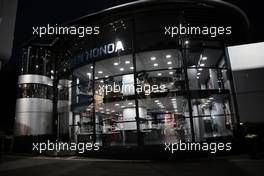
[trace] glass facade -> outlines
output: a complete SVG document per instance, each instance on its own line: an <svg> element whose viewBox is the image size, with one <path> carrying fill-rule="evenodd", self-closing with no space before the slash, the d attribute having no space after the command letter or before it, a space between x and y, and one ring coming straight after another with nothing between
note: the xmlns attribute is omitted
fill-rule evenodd
<svg viewBox="0 0 264 176"><path fill-rule="evenodd" d="M100 44L119 42L123 45L117 53L101 55L88 60L77 67L73 66L72 99L72 109L80 127L78 134L82 139L88 139L98 142L104 146L151 145L160 145L166 142L193 141L199 142L219 138L231 137L234 124L234 107L230 82L230 70L228 66L224 43L219 39L212 40L206 37L194 38L185 35L174 38L164 37L161 27L168 24L175 25L180 23L183 17L172 19L171 16L178 17L179 13L171 11L159 12L155 11L137 15L133 18L128 18L111 22L101 26L103 32L102 37L94 42L98 45L91 48L100 48ZM83 60L79 57L88 57L82 54L72 60ZM91 50L90 45L86 50Z"/></svg>

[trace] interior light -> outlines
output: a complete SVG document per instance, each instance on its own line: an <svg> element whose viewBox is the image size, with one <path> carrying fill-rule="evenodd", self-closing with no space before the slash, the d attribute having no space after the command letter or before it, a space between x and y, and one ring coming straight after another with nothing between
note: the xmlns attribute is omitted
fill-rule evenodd
<svg viewBox="0 0 264 176"><path fill-rule="evenodd" d="M98 79L98 77L95 77L95 79Z"/></svg>
<svg viewBox="0 0 264 176"><path fill-rule="evenodd" d="M172 73L174 72L169 72L170 75L174 74Z"/></svg>
<svg viewBox="0 0 264 176"><path fill-rule="evenodd" d="M156 103L160 101L158 100L153 101L156 102Z"/></svg>
<svg viewBox="0 0 264 176"><path fill-rule="evenodd" d="M172 101L176 101L176 99L174 98L172 99L170 100Z"/></svg>
<svg viewBox="0 0 264 176"><path fill-rule="evenodd" d="M102 106L101 108L100 106L99 110L103 110Z"/></svg>
<svg viewBox="0 0 264 176"><path fill-rule="evenodd" d="M159 76L160 76L163 74L161 73L156 74Z"/></svg>
<svg viewBox="0 0 264 176"><path fill-rule="evenodd" d="M199 67L198 71L202 71L204 69L200 68Z"/></svg>
<svg viewBox="0 0 264 176"><path fill-rule="evenodd" d="M166 63L169 65L171 65L173 63L170 61Z"/></svg>
<svg viewBox="0 0 264 176"><path fill-rule="evenodd" d="M108 78L110 76L106 75L105 78Z"/></svg>
<svg viewBox="0 0 264 176"><path fill-rule="evenodd" d="M131 70L135 69L133 68L135 67L130 67Z"/></svg>
<svg viewBox="0 0 264 176"><path fill-rule="evenodd" d="M203 63L200 64L201 68L202 67L206 65Z"/></svg>
<svg viewBox="0 0 264 176"><path fill-rule="evenodd" d="M169 70L170 68L170 70L174 68L170 67L168 67Z"/></svg>
<svg viewBox="0 0 264 176"><path fill-rule="evenodd" d="M98 71L99 74L102 74L104 72L102 71Z"/></svg>
<svg viewBox="0 0 264 176"><path fill-rule="evenodd" d="M211 97L208 99L212 100L215 98Z"/></svg>
<svg viewBox="0 0 264 176"><path fill-rule="evenodd" d="M158 65L158 63L154 63L154 65L152 66L157 67Z"/></svg>
<svg viewBox="0 0 264 176"><path fill-rule="evenodd" d="M91 73L88 72L87 74L86 72L87 76L91 76Z"/></svg>
<svg viewBox="0 0 264 176"><path fill-rule="evenodd" d="M187 39L185 42L186 45L190 43L189 42Z"/></svg>
<svg viewBox="0 0 264 176"><path fill-rule="evenodd" d="M121 104L115 104L115 106L119 106Z"/></svg>
<svg viewBox="0 0 264 176"><path fill-rule="evenodd" d="M93 66L89 67L92 69L93 69Z"/></svg>
<svg viewBox="0 0 264 176"><path fill-rule="evenodd" d="M134 103L130 102L129 101L128 105L132 105Z"/></svg>
<svg viewBox="0 0 264 176"><path fill-rule="evenodd" d="M197 75L200 75L202 73L198 72Z"/></svg>
<svg viewBox="0 0 264 176"><path fill-rule="evenodd" d="M125 64L130 64L130 61L125 61Z"/></svg>
<svg viewBox="0 0 264 176"><path fill-rule="evenodd" d="M150 58L152 61L156 60L156 57L152 57Z"/></svg>
<svg viewBox="0 0 264 176"><path fill-rule="evenodd" d="M166 58L171 58L171 55L166 55Z"/></svg>
<svg viewBox="0 0 264 176"><path fill-rule="evenodd" d="M104 81L102 80L99 82L104 83Z"/></svg>
<svg viewBox="0 0 264 176"><path fill-rule="evenodd" d="M124 68L120 68L120 71L124 71Z"/></svg>
<svg viewBox="0 0 264 176"><path fill-rule="evenodd" d="M197 76L197 80L198 79L201 77Z"/></svg>
<svg viewBox="0 0 264 176"><path fill-rule="evenodd" d="M207 60L207 57L202 57L202 60Z"/></svg>
<svg viewBox="0 0 264 176"><path fill-rule="evenodd" d="M125 108L125 106L121 106L121 108Z"/></svg>
<svg viewBox="0 0 264 176"><path fill-rule="evenodd" d="M118 66L120 64L118 62L114 62L114 64L112 65Z"/></svg>

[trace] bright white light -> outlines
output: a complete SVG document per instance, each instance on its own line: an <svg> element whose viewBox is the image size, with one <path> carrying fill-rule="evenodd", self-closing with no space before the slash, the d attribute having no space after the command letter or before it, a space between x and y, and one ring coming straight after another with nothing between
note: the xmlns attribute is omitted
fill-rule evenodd
<svg viewBox="0 0 264 176"><path fill-rule="evenodd" d="M200 73L200 72L196 74L198 75L202 74Z"/></svg>
<svg viewBox="0 0 264 176"><path fill-rule="evenodd" d="M166 58L171 58L171 55L166 55Z"/></svg>
<svg viewBox="0 0 264 176"><path fill-rule="evenodd" d="M204 69L200 68L199 67L198 71L202 71Z"/></svg>
<svg viewBox="0 0 264 176"><path fill-rule="evenodd" d="M156 57L152 57L150 58L152 61L156 60Z"/></svg>
<svg viewBox="0 0 264 176"><path fill-rule="evenodd" d="M156 67L158 66L158 63L154 63L153 66Z"/></svg>
<svg viewBox="0 0 264 176"><path fill-rule="evenodd" d="M170 75L174 74L172 73L174 72L169 72Z"/></svg>
<svg viewBox="0 0 264 176"><path fill-rule="evenodd" d="M119 106L121 104L115 104L115 106Z"/></svg>
<svg viewBox="0 0 264 176"><path fill-rule="evenodd" d="M185 42L186 45L190 43L189 42L187 39Z"/></svg>
<svg viewBox="0 0 264 176"><path fill-rule="evenodd" d="M168 67L169 70L170 68L170 70L174 68L170 67Z"/></svg>
<svg viewBox="0 0 264 176"><path fill-rule="evenodd" d="M114 62L113 65L118 66L120 64L118 62Z"/></svg>
<svg viewBox="0 0 264 176"><path fill-rule="evenodd" d="M202 57L202 60L207 60L207 57Z"/></svg>
<svg viewBox="0 0 264 176"><path fill-rule="evenodd" d="M105 78L108 78L110 76L106 75Z"/></svg>
<svg viewBox="0 0 264 176"><path fill-rule="evenodd" d="M169 65L171 65L173 63L170 61L166 63Z"/></svg>
<svg viewBox="0 0 264 176"><path fill-rule="evenodd" d="M125 61L125 64L130 64L130 61Z"/></svg>
<svg viewBox="0 0 264 176"><path fill-rule="evenodd" d="M102 74L104 72L102 71L98 71L98 74Z"/></svg>
<svg viewBox="0 0 264 176"><path fill-rule="evenodd" d="M124 71L124 68L120 68L120 71Z"/></svg>
<svg viewBox="0 0 264 176"><path fill-rule="evenodd" d="M201 68L202 67L206 65L203 63L200 64Z"/></svg>
<svg viewBox="0 0 264 176"><path fill-rule="evenodd" d="M128 105L133 105L133 103L131 102L129 102Z"/></svg>
<svg viewBox="0 0 264 176"><path fill-rule="evenodd" d="M156 103L160 101L158 100L153 101L156 102Z"/></svg>
<svg viewBox="0 0 264 176"><path fill-rule="evenodd" d="M95 79L98 79L98 77L95 77Z"/></svg>
<svg viewBox="0 0 264 176"><path fill-rule="evenodd" d="M88 72L87 74L86 72L87 76L89 76L90 78L91 75L92 74Z"/></svg>
<svg viewBox="0 0 264 176"><path fill-rule="evenodd" d="M89 67L92 69L93 69L93 66Z"/></svg>
<svg viewBox="0 0 264 176"><path fill-rule="evenodd" d="M125 108L125 106L121 106L121 108Z"/></svg>
<svg viewBox="0 0 264 176"><path fill-rule="evenodd" d="M133 68L135 67L130 67L131 70L135 69Z"/></svg>
<svg viewBox="0 0 264 176"><path fill-rule="evenodd" d="M104 81L102 80L99 82L104 83Z"/></svg>
<svg viewBox="0 0 264 176"><path fill-rule="evenodd" d="M161 73L156 74L159 76L160 76L163 74Z"/></svg>
<svg viewBox="0 0 264 176"><path fill-rule="evenodd" d="M102 106L101 108L100 106L99 110L103 110Z"/></svg>

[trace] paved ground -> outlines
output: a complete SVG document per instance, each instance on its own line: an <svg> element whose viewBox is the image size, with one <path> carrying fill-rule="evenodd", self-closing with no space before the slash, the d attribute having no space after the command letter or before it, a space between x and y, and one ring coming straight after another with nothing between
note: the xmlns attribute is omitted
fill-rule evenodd
<svg viewBox="0 0 264 176"><path fill-rule="evenodd" d="M262 176L264 175L264 160L249 160L246 156L234 157L229 157L213 159L203 159L189 160L174 162L133 161L108 160L98 159L80 158L74 157L58 158L36 157L6 156L3 156L0 165L0 176L32 176L30 175L39 176L80 176L134 176L175 176L179 175L190 176L194 176L198 175L205 176L209 175L212 176L244 176L248 175L253 176L257 175Z"/></svg>

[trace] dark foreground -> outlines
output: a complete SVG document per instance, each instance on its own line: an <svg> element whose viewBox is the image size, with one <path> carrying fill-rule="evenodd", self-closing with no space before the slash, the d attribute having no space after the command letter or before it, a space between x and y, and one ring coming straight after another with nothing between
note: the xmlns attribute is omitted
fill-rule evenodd
<svg viewBox="0 0 264 176"><path fill-rule="evenodd" d="M0 175L3 176L29 176L33 175L40 176L82 176L86 175L93 176L146 176L167 176L176 175L193 176L198 175L205 176L209 175L212 176L237 176L235 175L244 176L254 176L256 175L263 176L264 172L264 160L252 160L245 156L226 157L211 159L202 159L188 160L173 162L157 162L145 160L144 161L128 160L123 161L119 160L113 160L95 159L72 157L59 158L37 157L7 156L4 156L1 158L0 169Z"/></svg>

